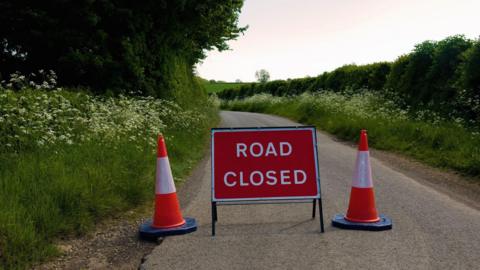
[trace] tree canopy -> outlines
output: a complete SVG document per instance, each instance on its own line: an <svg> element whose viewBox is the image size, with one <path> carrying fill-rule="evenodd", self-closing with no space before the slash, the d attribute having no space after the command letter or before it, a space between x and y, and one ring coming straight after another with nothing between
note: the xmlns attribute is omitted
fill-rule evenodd
<svg viewBox="0 0 480 270"><path fill-rule="evenodd" d="M255 72L255 76L258 82L263 83L269 81L270 77L270 75L268 71L264 69L262 69Z"/></svg>
<svg viewBox="0 0 480 270"><path fill-rule="evenodd" d="M213 49L224 50L228 49L227 41L238 37L246 28L238 26L238 15L243 4L243 0L139 0L135 1L119 0L49 0L41 1L19 0L0 0L0 73L3 77L16 71L27 73L42 69L51 69L57 72L60 84L68 86L86 86L97 92L102 92L108 89L117 92L132 90L163 97L168 88L172 88L178 73L191 73L193 65L205 58L205 51Z"/></svg>

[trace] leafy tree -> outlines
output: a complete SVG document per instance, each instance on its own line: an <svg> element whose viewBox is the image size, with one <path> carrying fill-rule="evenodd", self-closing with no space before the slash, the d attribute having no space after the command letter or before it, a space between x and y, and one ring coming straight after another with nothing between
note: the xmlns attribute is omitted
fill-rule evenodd
<svg viewBox="0 0 480 270"><path fill-rule="evenodd" d="M66 86L86 86L99 93L109 89L121 93L124 89L139 90L145 94L160 96L175 96L171 91L193 86L193 65L205 57L205 51L216 48L221 51L228 48L226 41L236 38L247 28L237 27L239 12L244 2L240 0L210 0L206 1L188 0L140 0L136 1L116 0L49 0L41 1L19 0L0 0L0 73L4 76L17 70L27 73L41 69L54 69L59 76L59 83Z"/></svg>
<svg viewBox="0 0 480 270"><path fill-rule="evenodd" d="M458 77L456 84L456 88L459 89L457 99L460 107L459 111L463 112L463 117L469 119L480 121L480 39L478 39L472 47L463 53L462 57L463 61L461 65L459 66L457 71Z"/></svg>
<svg viewBox="0 0 480 270"><path fill-rule="evenodd" d="M478 39L471 48L464 52L462 56L463 61L459 68L458 72L460 76L458 83L458 86L462 88L467 89L480 96L480 39Z"/></svg>
<svg viewBox="0 0 480 270"><path fill-rule="evenodd" d="M406 54L399 57L392 63L391 69L389 74L387 75L386 88L390 89L396 92L400 92L399 88L400 89L404 88L404 84L402 80L403 75L409 63L410 59L410 55Z"/></svg>
<svg viewBox="0 0 480 270"><path fill-rule="evenodd" d="M255 78L256 78L258 82L262 83L266 83L270 79L270 75L268 71L264 69L262 69L255 72Z"/></svg>
<svg viewBox="0 0 480 270"><path fill-rule="evenodd" d="M420 98L423 100L432 100L437 103L449 100L455 97L457 91L454 85L457 78L456 70L461 63L463 53L473 45L473 42L461 35L452 36L438 42L434 52L432 65L431 66L426 77L426 81L429 87L423 90Z"/></svg>
<svg viewBox="0 0 480 270"><path fill-rule="evenodd" d="M382 62L378 63L375 63L367 66L369 70L368 75L368 80L367 84L369 89L376 90L380 91L380 90L384 89L386 83L387 77L387 76L390 72L391 68L391 63L387 62Z"/></svg>
<svg viewBox="0 0 480 270"><path fill-rule="evenodd" d="M405 94L411 103L415 103L418 101L418 97L422 91L424 89L429 87L426 80L427 74L432 65L436 43L432 41L426 41L416 45L414 50L409 56L409 60L402 75L400 79L401 83L397 89L400 93Z"/></svg>

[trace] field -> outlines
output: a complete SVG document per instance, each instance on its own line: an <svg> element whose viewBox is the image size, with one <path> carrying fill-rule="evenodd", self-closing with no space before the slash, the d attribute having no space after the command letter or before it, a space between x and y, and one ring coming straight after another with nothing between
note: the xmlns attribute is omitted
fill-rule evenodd
<svg viewBox="0 0 480 270"><path fill-rule="evenodd" d="M226 89L235 89L240 87L243 85L250 84L248 83L232 83L228 82L224 83L217 82L213 83L206 81L205 80L204 85L207 91L207 93L217 93L221 92Z"/></svg>
<svg viewBox="0 0 480 270"><path fill-rule="evenodd" d="M35 90L31 89L16 91L0 89L0 268L21 269L60 253L54 245L55 239L79 235L94 228L96 222L104 218L118 215L127 210L151 202L154 194L154 179L156 136L161 133L165 136L175 181L180 182L203 155L209 129L217 120L217 106L212 100L200 107L194 107L184 110L174 102L146 97L104 97L63 90Z"/></svg>
<svg viewBox="0 0 480 270"><path fill-rule="evenodd" d="M435 113L427 110L419 111L409 111L401 109L392 101L376 93L365 91L360 94L337 93L325 91L313 94L309 93L288 97L275 97L268 94L261 94L246 98L227 101L222 101L222 109L260 112L280 115L293 119L302 123L315 125L321 129L346 140L357 141L360 129L367 129L371 146L380 149L403 153L434 166L455 170L467 175L476 177L480 176L480 133L478 129L465 127L465 121L460 118L451 120L443 119Z"/></svg>

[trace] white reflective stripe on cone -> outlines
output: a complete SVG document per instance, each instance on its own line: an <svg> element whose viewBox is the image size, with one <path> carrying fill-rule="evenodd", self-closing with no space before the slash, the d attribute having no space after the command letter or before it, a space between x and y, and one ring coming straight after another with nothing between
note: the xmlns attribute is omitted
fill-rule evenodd
<svg viewBox="0 0 480 270"><path fill-rule="evenodd" d="M176 189L173 180L173 178L169 162L168 157L159 157L158 159L157 157L156 179L156 183L155 187L156 194L167 194L176 192Z"/></svg>
<svg viewBox="0 0 480 270"><path fill-rule="evenodd" d="M373 186L371 168L369 158L369 151L358 151L357 156L356 164L355 168L355 172L352 185L353 187L362 188L372 188Z"/></svg>

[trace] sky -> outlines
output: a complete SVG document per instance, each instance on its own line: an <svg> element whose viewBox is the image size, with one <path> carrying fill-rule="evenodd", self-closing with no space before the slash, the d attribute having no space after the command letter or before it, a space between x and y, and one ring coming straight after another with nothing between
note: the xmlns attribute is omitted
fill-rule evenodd
<svg viewBox="0 0 480 270"><path fill-rule="evenodd" d="M346 64L365 64L382 61L393 61L399 56L410 52L415 45L426 40L440 40L451 35L462 34L474 40L480 36L480 0L295 0L246 0L239 18L239 26L248 25L248 30L236 40L227 42L231 49L223 52L211 51L207 53L207 58L195 68L197 72L202 78L233 82L238 79L244 82L255 81L255 70L266 69L270 74L271 80L317 76L325 71L329 71Z"/></svg>

